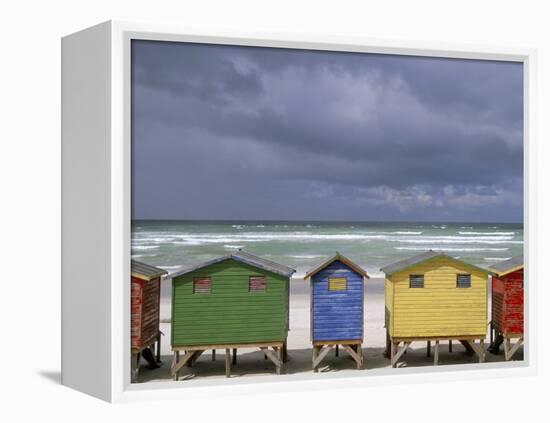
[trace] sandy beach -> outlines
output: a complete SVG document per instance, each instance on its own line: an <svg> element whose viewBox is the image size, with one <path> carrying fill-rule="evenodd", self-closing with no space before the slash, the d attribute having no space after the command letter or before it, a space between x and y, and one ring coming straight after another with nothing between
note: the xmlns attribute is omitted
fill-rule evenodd
<svg viewBox="0 0 550 423"><path fill-rule="evenodd" d="M383 278L370 278L365 285L365 319L364 324L365 338L363 346L365 365L363 370L357 370L352 359L343 352L336 358L333 351L326 357L320 368L320 373L337 371L343 374L348 372L367 371L371 369L390 368L390 361L383 356L385 346ZM288 349L289 359L283 368L283 374L294 374L311 371L310 312L309 282L294 277L291 281L290 304L290 330L288 336ZM163 333L161 350L162 364L160 368L153 370L148 369L143 359L139 375L139 382L159 381L172 381L169 369L172 358L172 352L170 346L170 300L171 280L163 281L161 300L161 329ZM278 377L275 373L273 364L268 360L264 360L263 354L257 349L238 349L237 364L232 367L232 377L242 377L264 375L268 377ZM185 367L180 371L180 381L186 381L225 378L224 367L224 350L217 350L216 361L212 361L211 351L207 351L198 359L193 368ZM449 352L448 343L444 341L440 346L439 365L465 364L477 362L477 357L466 354L464 349L457 341L453 345L453 352ZM433 366L433 357L426 357L426 343L414 343L397 365L401 367ZM496 355L486 353L486 362L504 362L504 354ZM513 358L518 361L523 359L523 346ZM486 341L486 349L489 341L488 335Z"/></svg>

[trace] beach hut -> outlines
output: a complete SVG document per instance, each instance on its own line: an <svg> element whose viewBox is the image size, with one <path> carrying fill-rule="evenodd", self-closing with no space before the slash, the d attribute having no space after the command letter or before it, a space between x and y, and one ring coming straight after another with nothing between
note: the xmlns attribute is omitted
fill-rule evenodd
<svg viewBox="0 0 550 423"><path fill-rule="evenodd" d="M317 373L319 365L334 346L337 355L339 344L355 361L358 369L363 368L363 359L362 346L364 334L363 329L364 307L364 279L369 277L364 269L338 253L333 257L327 260L307 273L303 279L310 279L311 289L311 340L313 345L312 368Z"/></svg>
<svg viewBox="0 0 550 423"><path fill-rule="evenodd" d="M523 343L524 323L524 284L523 279L524 267L523 256L518 256L491 266L489 270L493 273L492 278L492 302L491 327L492 331L491 336L492 340L490 349L490 352L498 354L501 344L504 343L505 359L509 361Z"/></svg>
<svg viewBox="0 0 550 423"><path fill-rule="evenodd" d="M160 333L159 326L160 292L160 285L161 277L168 273L164 270L135 260L131 260L131 329L132 381L136 381L138 375L140 358L143 351L148 347L152 352L156 343L156 361L160 363Z"/></svg>
<svg viewBox="0 0 550 423"><path fill-rule="evenodd" d="M172 279L172 316L171 339L174 356L171 372L174 380L178 380L178 373L185 364L192 365L205 350L224 349L226 376L230 377L231 365L230 354L233 349L233 364L236 363L237 348L258 348L275 364L277 373L281 373L281 367L286 355L286 343L289 325L289 292L290 276L296 271L288 267L239 250L232 253L174 273Z"/></svg>
<svg viewBox="0 0 550 423"><path fill-rule="evenodd" d="M431 341L435 341L434 365L438 365L439 355L439 341L449 340L449 349L452 350L452 341L456 340L463 344L468 351L477 354L480 362L485 361L484 342L487 330L487 289L488 271L484 269L454 258L442 253L431 250L386 266L380 270L385 273L385 324L387 336L387 347L393 368L412 342L419 341L427 342L429 357Z"/></svg>

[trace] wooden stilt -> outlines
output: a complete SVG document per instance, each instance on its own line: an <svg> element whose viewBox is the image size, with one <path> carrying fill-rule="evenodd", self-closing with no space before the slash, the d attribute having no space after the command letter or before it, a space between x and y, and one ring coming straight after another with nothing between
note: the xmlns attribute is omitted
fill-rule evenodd
<svg viewBox="0 0 550 423"><path fill-rule="evenodd" d="M474 348L472 348L471 343L471 341L467 340L459 340L459 341L464 347L468 355L474 354L475 352Z"/></svg>
<svg viewBox="0 0 550 423"><path fill-rule="evenodd" d="M273 347L273 351L270 350L266 347L260 347L260 348L269 359L275 364L278 375L280 373L282 366L282 347L280 346L276 346L278 347Z"/></svg>
<svg viewBox="0 0 550 423"><path fill-rule="evenodd" d="M136 383L138 380L139 370L140 354L139 352L135 354L134 354L132 358L131 378L131 382Z"/></svg>
<svg viewBox="0 0 550 423"><path fill-rule="evenodd" d="M284 352L284 340L277 342L268 342L240 344L215 344L195 345L189 346L185 345L172 347L173 353L173 358L170 370L174 380L178 380L180 370L185 366L193 366L205 351L212 351L211 360L215 362L218 349L225 353L225 371L226 377L231 377L231 372L233 364L237 362L236 357L238 348L259 348L266 359L268 358L276 365L278 374L282 371L282 367ZM180 358L180 353L186 354Z"/></svg>
<svg viewBox="0 0 550 423"><path fill-rule="evenodd" d="M452 353L453 345L452 340L449 340L449 352Z"/></svg>
<svg viewBox="0 0 550 423"><path fill-rule="evenodd" d="M506 337L505 339L504 337L504 346L505 360L508 361L510 356L510 352L511 346L510 338Z"/></svg>
<svg viewBox="0 0 550 423"><path fill-rule="evenodd" d="M195 351L193 355L190 360L189 360L191 364L190 367L193 367L200 356L205 351L203 350L197 350L199 351Z"/></svg>
<svg viewBox="0 0 550 423"><path fill-rule="evenodd" d="M484 340L482 339L479 340L480 345L479 346L480 348L479 363L483 363L485 360L485 351Z"/></svg>
<svg viewBox="0 0 550 423"><path fill-rule="evenodd" d="M225 374L227 378L229 378L231 374L231 350L228 348L226 348L225 351Z"/></svg>
<svg viewBox="0 0 550 423"><path fill-rule="evenodd" d="M338 357L339 355L339 345L336 345L335 348L335 357Z"/></svg>
<svg viewBox="0 0 550 423"><path fill-rule="evenodd" d="M287 342L285 339L285 342L283 344L283 363L287 362L288 360L288 353L287 346Z"/></svg>
<svg viewBox="0 0 550 423"><path fill-rule="evenodd" d="M403 343L403 347L402 348L397 350L397 352L395 351L397 347L399 344L399 342L393 343L393 342L391 343L395 346L392 348L392 357L393 355L392 363L392 367L396 367L397 362L398 360L405 352L410 345L412 341L407 341Z"/></svg>
<svg viewBox="0 0 550 423"><path fill-rule="evenodd" d="M509 361L518 350L519 348L523 343L523 338L519 338L516 342L516 343L512 345L511 342L511 338L506 337L504 343L505 361Z"/></svg>
<svg viewBox="0 0 550 423"><path fill-rule="evenodd" d="M171 370L171 372L174 378L174 380L178 380L178 373L181 368L187 364L198 352L199 356L202 352L196 351L186 351L186 352L184 356L180 361L179 352L180 351L176 351L172 365Z"/></svg>
<svg viewBox="0 0 550 423"><path fill-rule="evenodd" d="M313 362L313 367L315 372L316 372L318 371L318 367L321 362L326 356L334 346L335 345L328 345L326 346L322 346L314 347L316 350L316 355Z"/></svg>
<svg viewBox="0 0 550 423"><path fill-rule="evenodd" d="M427 342L427 357L430 357L431 353L431 342L429 339Z"/></svg>
<svg viewBox="0 0 550 423"><path fill-rule="evenodd" d="M160 331L157 338L156 347L156 362L159 363L161 362L161 334Z"/></svg>
<svg viewBox="0 0 550 423"><path fill-rule="evenodd" d="M313 345L312 354L312 367L314 372L318 372L318 370L314 363L315 363L317 358L318 352L318 347L314 346Z"/></svg>
<svg viewBox="0 0 550 423"><path fill-rule="evenodd" d="M179 351L175 351L173 355L173 361L172 359L171 369L174 369L179 359ZM172 372L173 380L176 381L178 380L178 373L177 371L173 372L175 371Z"/></svg>
<svg viewBox="0 0 550 423"><path fill-rule="evenodd" d="M359 345L352 345L354 346L347 345L343 345L343 347L348 353L355 361L358 369L362 369L362 359L359 350Z"/></svg>
<svg viewBox="0 0 550 423"><path fill-rule="evenodd" d="M204 351L195 350L193 351L186 351L186 353L191 353L191 358L188 360L187 365L187 366L191 368L194 367L195 364L198 358L202 353Z"/></svg>
<svg viewBox="0 0 550 423"><path fill-rule="evenodd" d="M484 360L484 354L485 356L484 349L483 340L480 340L480 345L476 345L475 340L466 340L466 343L470 346L471 350L475 352L478 356L479 358L479 362L483 362Z"/></svg>
<svg viewBox="0 0 550 423"><path fill-rule="evenodd" d="M390 353L391 347L391 342L388 330L386 330L386 347L383 355L387 358L390 358L391 352Z"/></svg>
<svg viewBox="0 0 550 423"><path fill-rule="evenodd" d="M390 346L390 355L391 365L392 367L396 367L396 358L395 360L396 349L398 345L398 343L393 343L395 342L391 341Z"/></svg>
<svg viewBox="0 0 550 423"><path fill-rule="evenodd" d="M439 340L437 340L435 341L434 352L434 365L436 366L438 365L439 357Z"/></svg>

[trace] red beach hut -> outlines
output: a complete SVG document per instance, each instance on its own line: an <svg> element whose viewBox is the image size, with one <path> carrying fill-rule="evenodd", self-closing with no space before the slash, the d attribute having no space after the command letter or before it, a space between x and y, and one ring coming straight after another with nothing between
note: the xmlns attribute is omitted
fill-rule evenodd
<svg viewBox="0 0 550 423"><path fill-rule="evenodd" d="M524 270L523 256L518 256L494 265L489 270L493 273L492 280L492 314L491 327L492 331L491 335L492 341L489 351L498 355L500 345L504 344L505 359L509 361L523 343L524 323L524 282L523 278Z"/></svg>
<svg viewBox="0 0 550 423"><path fill-rule="evenodd" d="M139 362L143 351L148 347L152 352L156 343L156 361L160 362L160 332L159 328L160 318L160 285L161 277L168 273L164 270L135 260L131 260L131 342L132 364L132 381L136 381L139 368Z"/></svg>

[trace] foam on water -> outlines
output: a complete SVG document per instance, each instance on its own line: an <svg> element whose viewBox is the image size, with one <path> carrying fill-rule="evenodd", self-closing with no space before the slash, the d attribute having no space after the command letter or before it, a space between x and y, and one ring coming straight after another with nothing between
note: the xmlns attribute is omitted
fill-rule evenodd
<svg viewBox="0 0 550 423"><path fill-rule="evenodd" d="M459 231L458 233L461 235L509 235L507 236L513 235L516 233L514 232L469 232Z"/></svg>
<svg viewBox="0 0 550 423"><path fill-rule="evenodd" d="M464 248L446 247L442 247L432 246L430 247L395 247L396 250L424 251L428 250L441 251L470 252L493 251L507 251L509 248Z"/></svg>
<svg viewBox="0 0 550 423"><path fill-rule="evenodd" d="M322 255L292 255L289 257L300 259L310 259L323 258L326 256Z"/></svg>
<svg viewBox="0 0 550 423"><path fill-rule="evenodd" d="M484 260L489 261L503 261L508 260L512 257L485 257Z"/></svg>
<svg viewBox="0 0 550 423"><path fill-rule="evenodd" d="M424 244L435 244L433 243L442 244L523 244L523 241L501 240L494 240L474 239L470 240L462 239L451 239L442 238L438 239L411 240L396 240L401 243Z"/></svg>
<svg viewBox="0 0 550 423"><path fill-rule="evenodd" d="M174 237L180 239L179 241L173 241L174 244L183 243L220 243L243 242L287 241L291 240L294 241L321 240L362 240L385 239L390 238L386 235L373 235L351 234L323 234L301 233L289 233L285 234L269 233L256 234L254 233L243 233L241 234L236 234L202 235L198 236L194 235L189 235Z"/></svg>
<svg viewBox="0 0 550 423"><path fill-rule="evenodd" d="M275 222L253 221L248 222L141 221L133 223L132 231L132 256L150 264L172 268L197 264L224 255L239 248L293 268L301 275L338 251L366 269L370 276L378 277L380 267L430 249L451 252L469 262L488 266L493 262L523 253L523 228L521 224L435 223L369 223Z"/></svg>

